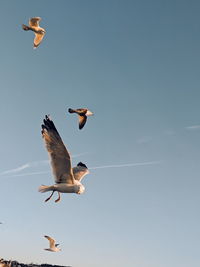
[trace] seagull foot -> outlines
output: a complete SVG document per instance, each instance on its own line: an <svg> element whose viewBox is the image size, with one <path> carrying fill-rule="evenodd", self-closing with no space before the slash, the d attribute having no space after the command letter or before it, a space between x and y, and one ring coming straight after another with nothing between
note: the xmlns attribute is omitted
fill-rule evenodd
<svg viewBox="0 0 200 267"><path fill-rule="evenodd" d="M46 199L45 202L49 201L50 199L50 197Z"/></svg>
<svg viewBox="0 0 200 267"><path fill-rule="evenodd" d="M45 200L45 202L49 201L53 195L55 191L52 191L51 195Z"/></svg>
<svg viewBox="0 0 200 267"><path fill-rule="evenodd" d="M55 200L56 203L60 201L61 197L60 196L60 192L58 192L58 199Z"/></svg>

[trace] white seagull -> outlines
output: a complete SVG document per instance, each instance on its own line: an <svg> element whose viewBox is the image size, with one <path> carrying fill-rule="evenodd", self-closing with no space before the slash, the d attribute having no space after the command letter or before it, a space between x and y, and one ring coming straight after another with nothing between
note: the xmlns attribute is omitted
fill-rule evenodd
<svg viewBox="0 0 200 267"><path fill-rule="evenodd" d="M85 191L85 187L81 183L82 178L89 173L87 166L81 162L78 163L76 167L72 168L70 155L62 141L62 140L53 122L50 117L46 115L44 121L43 119L44 124L42 124L42 135L44 139L48 153L49 153L52 169L56 184L49 186L43 185L39 187L39 192L43 192L52 191L51 195L45 200L45 202L51 199L51 198L56 190L58 193L58 199L54 201L56 202L60 201L60 193L72 193L81 194Z"/></svg>
<svg viewBox="0 0 200 267"><path fill-rule="evenodd" d="M44 237L48 239L49 241L49 248L45 248L44 250L50 251L53 252L57 252L62 250L59 248L58 247L59 244L56 244L56 241L52 238L46 235Z"/></svg>
<svg viewBox="0 0 200 267"><path fill-rule="evenodd" d="M39 25L40 20L41 22L41 18L39 17L34 17L30 19L29 20L29 26L22 24L22 26L23 30L28 31L30 30L34 32L35 33L34 44L34 49L36 49L38 47L42 40L46 32L44 28L41 28Z"/></svg>

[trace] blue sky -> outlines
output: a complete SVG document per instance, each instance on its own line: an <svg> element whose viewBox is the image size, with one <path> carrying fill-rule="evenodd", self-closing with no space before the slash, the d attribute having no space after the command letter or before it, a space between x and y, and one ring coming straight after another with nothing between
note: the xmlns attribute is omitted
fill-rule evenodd
<svg viewBox="0 0 200 267"><path fill-rule="evenodd" d="M1 40L0 59L1 86L0 93L1 146L0 177L1 188L0 201L1 212L0 219L0 245L1 257L26 262L59 264L80 267L124 266L131 267L199 267L200 215L199 211L200 135L199 75L200 59L200 40L199 1L155 1L82 0L70 1L66 0L50 1L1 0L0 6ZM83 195L64 194L59 204L43 202L48 194L40 194L37 190L41 184L53 184L53 179L48 164L44 163L48 158L41 136L40 127L45 114L50 114L64 142L74 158L73 165L80 161L84 162L92 171L83 180L86 190ZM42 16L41 26L48 31L39 49L33 50L33 33L21 30L21 23L27 24L29 17ZM83 130L79 132L76 116L66 113L68 108L87 107L96 114L89 119ZM60 253L51 254L43 250L48 245L43 235L54 236L63 249ZM114 168L91 169L97 166L144 163L157 162L156 164ZM28 163L32 166L23 170L5 174L6 171L15 169ZM11 176L34 172L47 172L39 175Z"/></svg>

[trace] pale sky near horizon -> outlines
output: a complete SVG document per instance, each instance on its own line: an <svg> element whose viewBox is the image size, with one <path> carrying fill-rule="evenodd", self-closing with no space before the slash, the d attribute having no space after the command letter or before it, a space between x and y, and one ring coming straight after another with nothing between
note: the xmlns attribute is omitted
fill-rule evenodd
<svg viewBox="0 0 200 267"><path fill-rule="evenodd" d="M200 213L199 175L200 171L200 77L199 73L200 61L200 2L191 0L151 0L100 0L68 0L50 1L0 0L1 41L0 46L0 71L1 75L0 104L1 135L0 142L0 183L1 187L0 202L0 247L0 257L26 263L45 263L86 267L199 267ZM61 202L56 204L52 201L44 203L49 193L42 194L37 191L41 184L49 185L54 183L47 161L48 157L41 135L41 124L45 114L50 114L64 142L72 155L73 166L82 161L92 170L82 181L87 190L81 195L63 194ZM33 50L33 33L22 31L21 23L27 24L29 17L40 16L42 20L40 25L45 28L47 33L38 49ZM79 131L76 115L66 113L68 108L88 107L95 115L89 118L83 130ZM49 253L43 249L49 245L43 235L49 235L55 238L63 250L58 253ZM93 167L114 166L107 168L96 168Z"/></svg>

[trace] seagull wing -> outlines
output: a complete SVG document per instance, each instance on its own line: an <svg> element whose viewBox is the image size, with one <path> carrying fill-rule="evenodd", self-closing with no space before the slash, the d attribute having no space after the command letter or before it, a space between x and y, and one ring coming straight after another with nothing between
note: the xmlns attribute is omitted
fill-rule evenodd
<svg viewBox="0 0 200 267"><path fill-rule="evenodd" d="M84 115L87 111L87 109L85 108L79 108L75 110L77 114Z"/></svg>
<svg viewBox="0 0 200 267"><path fill-rule="evenodd" d="M73 171L74 179L78 181L81 181L85 175L89 173L89 171L85 164L84 165L81 161L80 163L78 163L76 167L73 167Z"/></svg>
<svg viewBox="0 0 200 267"><path fill-rule="evenodd" d="M30 19L29 20L29 26L34 27L39 27L39 23L41 20L41 18L39 17L34 17Z"/></svg>
<svg viewBox="0 0 200 267"><path fill-rule="evenodd" d="M46 33L35 33L34 44L34 48L37 48L41 42L45 34Z"/></svg>
<svg viewBox="0 0 200 267"><path fill-rule="evenodd" d="M87 120L87 116L83 115L79 116L81 115L78 115L79 119L79 129L81 130L84 126Z"/></svg>
<svg viewBox="0 0 200 267"><path fill-rule="evenodd" d="M46 236L43 236L49 240L49 244L51 245L49 245L51 249L55 248L55 243L56 241L52 238L48 236L44 235Z"/></svg>
<svg viewBox="0 0 200 267"><path fill-rule="evenodd" d="M44 120L44 124L42 124L42 135L44 139L46 146L48 152L51 160L51 164L56 183L63 183L74 184L74 179L72 171L70 155L62 141L62 140L53 122L50 118L49 116L46 116Z"/></svg>

